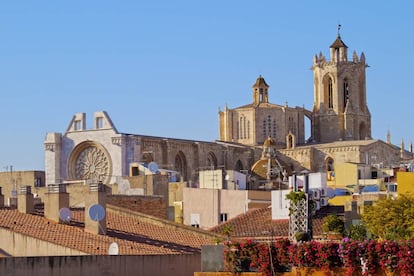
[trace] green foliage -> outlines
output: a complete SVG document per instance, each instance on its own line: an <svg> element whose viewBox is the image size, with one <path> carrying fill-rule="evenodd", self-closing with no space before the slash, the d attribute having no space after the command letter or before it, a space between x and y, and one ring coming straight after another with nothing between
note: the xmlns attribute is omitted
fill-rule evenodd
<svg viewBox="0 0 414 276"><path fill-rule="evenodd" d="M328 233L329 232L337 233L342 234L344 233L344 224L343 220L336 215L334 214L330 214L324 218L323 225L322 227L324 232Z"/></svg>
<svg viewBox="0 0 414 276"><path fill-rule="evenodd" d="M375 205L366 207L362 215L362 219L369 232L381 239L394 240L409 240L414 239L414 197L411 195L399 195L397 199L389 199L379 200Z"/></svg>
<svg viewBox="0 0 414 276"><path fill-rule="evenodd" d="M302 241L307 241L311 240L309 234L305 232L298 232L295 234L295 238L297 242Z"/></svg>
<svg viewBox="0 0 414 276"><path fill-rule="evenodd" d="M364 224L358 224L356 225L351 225L350 228L349 233L349 237L350 239L360 241L364 241L367 237L367 230Z"/></svg>
<svg viewBox="0 0 414 276"><path fill-rule="evenodd" d="M302 191L294 192L296 191L291 191L290 193L286 195L286 199L290 200L291 202L292 203L296 205L299 201L306 199L306 194Z"/></svg>
<svg viewBox="0 0 414 276"><path fill-rule="evenodd" d="M287 199L290 201L289 214L292 214L294 209L293 208L292 206L295 205L297 205L300 201L305 200L306 200L306 193L302 191L294 192L296 191L291 191L290 193L286 195L286 199Z"/></svg>
<svg viewBox="0 0 414 276"><path fill-rule="evenodd" d="M224 225L222 230L221 233L226 236L228 241L230 240L231 233L233 232L232 226L229 224L225 224L227 225Z"/></svg>

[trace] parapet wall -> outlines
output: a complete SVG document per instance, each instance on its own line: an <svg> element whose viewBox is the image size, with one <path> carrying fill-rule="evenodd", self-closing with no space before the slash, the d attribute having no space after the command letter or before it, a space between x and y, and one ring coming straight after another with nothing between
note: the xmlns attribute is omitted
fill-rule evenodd
<svg viewBox="0 0 414 276"><path fill-rule="evenodd" d="M0 258L0 275L11 275L15 276L26 275L33 275L52 276L56 275L63 276L81 276L85 275L89 276L96 275L116 276L129 275L154 275L183 276L193 276L195 271L200 271L201 254L194 255L153 255L131 256L99 256L95 255L83 256L63 256L33 257L14 257Z"/></svg>

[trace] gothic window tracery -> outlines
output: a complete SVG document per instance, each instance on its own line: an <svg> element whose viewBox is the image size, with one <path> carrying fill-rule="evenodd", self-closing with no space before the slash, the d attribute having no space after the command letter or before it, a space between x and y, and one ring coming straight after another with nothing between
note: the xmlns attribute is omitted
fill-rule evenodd
<svg viewBox="0 0 414 276"><path fill-rule="evenodd" d="M181 151L179 151L175 158L174 167L175 171L179 172L180 174L183 178L183 180L187 180L187 164L185 156L183 152Z"/></svg>
<svg viewBox="0 0 414 276"><path fill-rule="evenodd" d="M99 144L89 141L80 144L74 148L69 158L68 163L68 175L70 179L77 180L81 180L102 181L103 183L107 183L111 177L112 171L112 165L110 157L106 150Z"/></svg>
<svg viewBox="0 0 414 276"><path fill-rule="evenodd" d="M328 108L333 108L333 85L332 80L333 79L329 78L328 83Z"/></svg>
<svg viewBox="0 0 414 276"><path fill-rule="evenodd" d="M241 115L241 116L239 119L239 139L249 139L250 137L250 121L247 120L245 115Z"/></svg>
<svg viewBox="0 0 414 276"><path fill-rule="evenodd" d="M346 106L347 102L349 98L349 85L348 80L346 77L344 80L344 84L343 88L344 92L344 109Z"/></svg>

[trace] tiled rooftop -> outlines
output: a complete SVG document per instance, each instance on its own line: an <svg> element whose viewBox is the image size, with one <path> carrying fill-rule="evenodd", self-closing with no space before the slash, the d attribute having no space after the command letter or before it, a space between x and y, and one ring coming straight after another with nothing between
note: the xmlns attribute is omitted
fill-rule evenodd
<svg viewBox="0 0 414 276"><path fill-rule="evenodd" d="M84 231L84 210L78 209L72 211L72 219L70 223L66 224L59 223L48 220L41 216L21 213L16 210L6 209L0 209L0 227L5 228L18 233L49 242L84 252L87 254L102 255L107 255L109 246L113 241L118 244L120 255L165 254L169 254L192 253L199 252L202 245L212 244L215 235L210 232L197 229L139 213L113 206L107 206L106 220L107 228L107 235L101 235L93 234Z"/></svg>
<svg viewBox="0 0 414 276"><path fill-rule="evenodd" d="M289 229L289 220L272 220L271 208L260 208L251 210L215 227L211 228L210 231L221 234L225 225L230 225L232 230L231 237L236 238L264 239L288 237ZM319 215L312 219L314 237L322 236L322 230L323 216Z"/></svg>

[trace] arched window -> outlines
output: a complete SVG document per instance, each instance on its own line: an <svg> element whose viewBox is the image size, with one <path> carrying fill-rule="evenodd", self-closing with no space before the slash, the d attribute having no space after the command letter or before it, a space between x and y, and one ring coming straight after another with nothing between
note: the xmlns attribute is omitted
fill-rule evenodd
<svg viewBox="0 0 414 276"><path fill-rule="evenodd" d="M235 171L238 171L239 172L243 170L243 165L241 161L242 160L237 160L236 164L235 165Z"/></svg>
<svg viewBox="0 0 414 276"><path fill-rule="evenodd" d="M247 121L245 116L243 114L239 119L239 139L247 139L249 135L249 121Z"/></svg>
<svg viewBox="0 0 414 276"><path fill-rule="evenodd" d="M267 132L268 136L271 136L272 132L271 126L272 127L271 121L271 117L272 116L268 115L267 120Z"/></svg>
<svg viewBox="0 0 414 276"><path fill-rule="evenodd" d="M333 79L329 78L328 83L328 108L333 108L333 85L332 80Z"/></svg>
<svg viewBox="0 0 414 276"><path fill-rule="evenodd" d="M334 160L332 158L328 158L326 161L326 170L329 172L334 171Z"/></svg>
<svg viewBox="0 0 414 276"><path fill-rule="evenodd" d="M207 161L207 165L209 168L216 169L218 164L217 159L214 153L213 152L209 152L208 154Z"/></svg>
<svg viewBox="0 0 414 276"><path fill-rule="evenodd" d="M347 102L349 98L349 85L348 80L346 77L344 80L343 91L344 89L344 103L343 105L345 109Z"/></svg>
<svg viewBox="0 0 414 276"><path fill-rule="evenodd" d="M185 182L187 179L187 165L185 156L183 152L181 151L179 151L176 156L175 158L174 169L175 171L179 172Z"/></svg>
<svg viewBox="0 0 414 276"><path fill-rule="evenodd" d="M273 128L272 137L276 139L276 120L273 120Z"/></svg>
<svg viewBox="0 0 414 276"><path fill-rule="evenodd" d="M247 139L250 139L250 121L247 121Z"/></svg>
<svg viewBox="0 0 414 276"><path fill-rule="evenodd" d="M359 139L361 140L365 139L368 135L367 136L367 131L366 126L364 122L361 122L360 126L359 127Z"/></svg>

